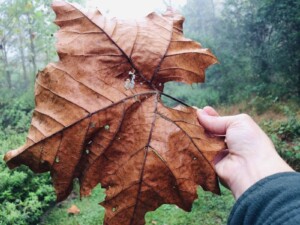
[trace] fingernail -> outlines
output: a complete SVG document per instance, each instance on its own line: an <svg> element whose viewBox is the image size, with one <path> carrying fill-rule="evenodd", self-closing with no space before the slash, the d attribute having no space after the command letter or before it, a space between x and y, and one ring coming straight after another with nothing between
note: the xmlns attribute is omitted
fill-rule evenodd
<svg viewBox="0 0 300 225"><path fill-rule="evenodd" d="M199 109L199 114L202 115L208 115L206 111L202 109Z"/></svg>

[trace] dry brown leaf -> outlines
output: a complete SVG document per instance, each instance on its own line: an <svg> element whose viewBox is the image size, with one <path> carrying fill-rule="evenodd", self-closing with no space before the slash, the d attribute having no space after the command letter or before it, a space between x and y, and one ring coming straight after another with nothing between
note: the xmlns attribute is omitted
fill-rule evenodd
<svg viewBox="0 0 300 225"><path fill-rule="evenodd" d="M68 214L76 215L80 213L80 209L75 205L73 204L67 211Z"/></svg>
<svg viewBox="0 0 300 225"><path fill-rule="evenodd" d="M208 50L203 48L197 43L184 37L182 32L183 16L170 11L163 15L152 13L143 19L136 21L128 21L104 18L99 11L85 13L75 5L61 1L55 1L52 6L57 16L55 22L60 28L57 34L57 49L60 61L56 63L51 63L37 75L35 90L36 106L33 115L31 125L25 145L6 154L5 159L10 169L24 164L39 174L50 170L58 201L64 200L71 193L73 180L79 177L81 195L87 196L99 182L106 190L106 199L102 204L106 210L104 224L144 224L145 213L154 210L164 203L175 204L187 211L191 210L192 203L197 198L196 189L199 184L205 189L219 194L217 178L213 169L212 160L219 150L225 149L223 139L209 137L197 121L195 109L188 107L173 109L164 106L160 98L166 81L179 81L189 83L204 81L204 70L218 60Z"/></svg>

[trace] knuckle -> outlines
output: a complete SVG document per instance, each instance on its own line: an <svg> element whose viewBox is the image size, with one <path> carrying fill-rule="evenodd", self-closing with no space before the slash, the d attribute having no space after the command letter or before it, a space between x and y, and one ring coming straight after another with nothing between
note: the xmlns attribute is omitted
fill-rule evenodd
<svg viewBox="0 0 300 225"><path fill-rule="evenodd" d="M252 120L250 116L247 114L244 113L239 115L239 119L242 121L251 121Z"/></svg>

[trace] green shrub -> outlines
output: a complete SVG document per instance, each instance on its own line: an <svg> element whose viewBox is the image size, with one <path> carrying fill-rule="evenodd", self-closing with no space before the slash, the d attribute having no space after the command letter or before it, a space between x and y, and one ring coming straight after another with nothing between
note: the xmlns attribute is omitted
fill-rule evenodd
<svg viewBox="0 0 300 225"><path fill-rule="evenodd" d="M269 121L265 121L261 124L263 128L268 134L271 138L278 152L295 170L300 171L300 122L295 115L291 116L291 114L287 121L279 122Z"/></svg>
<svg viewBox="0 0 300 225"><path fill-rule="evenodd" d="M3 99L0 102L0 127L3 129L13 130L18 132L19 133L26 131L27 131L31 119L32 111L34 107L33 94L29 90L28 92L20 96L11 96L11 98Z"/></svg>
<svg viewBox="0 0 300 225"><path fill-rule="evenodd" d="M3 225L26 225L26 221L22 218L22 213L17 209L17 205L14 203L9 202L5 202L1 204L0 209L0 224Z"/></svg>
<svg viewBox="0 0 300 225"><path fill-rule="evenodd" d="M255 96L249 103L248 108L254 108L255 112L259 115L261 115L270 109L274 104L275 103L271 96L266 97L268 98L264 98L257 96Z"/></svg>
<svg viewBox="0 0 300 225"><path fill-rule="evenodd" d="M1 179L0 188L0 219L1 225L30 224L36 224L43 213L55 200L55 195L50 179L49 174L34 175L27 167L23 166L17 169L11 170L8 169L2 159L4 155L0 155L1 159L0 164L0 175Z"/></svg>
<svg viewBox="0 0 300 225"><path fill-rule="evenodd" d="M0 111L1 115L0 122L0 202L0 225L20 225L37 224L41 216L55 201L55 194L50 179L49 173L40 175L36 175L26 167L22 166L13 170L9 170L3 160L3 154L8 150L13 149L24 144L26 134L29 124L31 116L32 104L27 96L23 96L19 98L16 97L12 102L2 101Z"/></svg>

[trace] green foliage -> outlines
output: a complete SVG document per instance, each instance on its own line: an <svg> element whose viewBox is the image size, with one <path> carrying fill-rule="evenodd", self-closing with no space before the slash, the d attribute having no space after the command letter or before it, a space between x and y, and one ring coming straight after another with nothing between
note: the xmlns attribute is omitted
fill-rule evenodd
<svg viewBox="0 0 300 225"><path fill-rule="evenodd" d="M295 115L291 114L290 115L287 121L278 122L270 121L265 121L261 124L264 129L268 134L275 146L280 155L286 160L288 164L292 166L295 170L300 171L300 123L299 119L297 119ZM292 113L289 110L288 113Z"/></svg>
<svg viewBox="0 0 300 225"><path fill-rule="evenodd" d="M168 94L177 99L178 99L191 106L203 107L207 105L216 106L219 104L219 93L216 91L212 91L214 90L207 91L199 85L191 85L191 86L184 84L172 82L170 82L165 85L164 93ZM178 102L171 99L167 97L163 96L163 100L165 104L172 107L178 105Z"/></svg>
<svg viewBox="0 0 300 225"><path fill-rule="evenodd" d="M14 96L0 101L0 112L1 116L0 121L0 126L5 129L6 129L6 132L10 132L10 129L19 133L27 131L31 119L32 111L34 107L33 94L31 91L27 91L27 92L20 96L17 95L17 92Z"/></svg>
<svg viewBox="0 0 300 225"><path fill-rule="evenodd" d="M278 99L276 96L275 98L272 96L268 96L264 98L257 96L256 96L252 98L250 102L249 100L248 108L254 108L255 112L259 115L261 115L266 112L271 108L273 109L271 110L276 110L281 111L281 109L277 108L277 110L275 104L276 104Z"/></svg>
<svg viewBox="0 0 300 225"><path fill-rule="evenodd" d="M17 224L19 225L36 224L43 213L50 205L54 203L55 199L54 191L50 179L49 174L36 175L25 166L13 170L9 170L4 163L2 154L0 154L0 175L1 179L0 186L0 225L13 225ZM10 135L0 135L0 149L14 148L23 144L25 138L25 134L18 134L12 130Z"/></svg>
<svg viewBox="0 0 300 225"><path fill-rule="evenodd" d="M51 0L36 0L32 1L26 0L21 1L17 0L7 0L0 4L0 30L3 30L0 34L0 43L1 47L0 56L3 60L0 61L1 66L3 70L0 69L0 85L2 90L18 92L18 90L23 90L32 85L36 73L38 69L43 67L51 60L55 59L56 55L54 45L54 39L53 34L56 29L55 25L52 23L54 16L50 8Z"/></svg>
<svg viewBox="0 0 300 225"><path fill-rule="evenodd" d="M50 179L49 174L35 175L27 168L23 167L16 169L12 171L8 169L2 159L4 155L0 155L1 159L0 164L0 174L1 178L0 189L0 221L2 225L29 224L35 224L39 221L40 217L49 206L54 203L55 199L54 191Z"/></svg>
<svg viewBox="0 0 300 225"><path fill-rule="evenodd" d="M28 169L22 168L12 172L5 168L3 168L3 163L1 163L1 167L0 174L2 180L0 187L0 223L4 225L5 224L36 224L43 213L49 206L49 204L54 202L55 198L53 189L49 180L49 174L45 174L41 176L37 176L30 173Z"/></svg>
<svg viewBox="0 0 300 225"><path fill-rule="evenodd" d="M215 1L207 0L195 1L197 0L188 0L187 5L183 8L183 12L186 18L185 30L187 35L199 41L206 47L211 48L218 58L221 64L213 66L212 70L208 72L207 81L205 87L207 92L217 91L221 102L228 103L236 103L252 96L257 96L265 98L284 100L293 98L299 102L300 96L300 76L299 72L300 64L300 38L299 34L300 24L300 2L296 0L281 1L271 0L251 0L247 1L241 0L227 0L222 4Z"/></svg>
<svg viewBox="0 0 300 225"><path fill-rule="evenodd" d="M33 100L32 93L28 93L20 96L16 92L13 97L7 94L8 97L1 99L0 104L0 159L0 175L1 179L0 186L0 225L20 225L35 224L39 221L40 217L49 207L55 200L55 194L51 183L49 174L36 175L25 166L10 171L6 166L3 160L3 155L6 151L20 146L24 144L27 131L30 122L33 105Z"/></svg>

